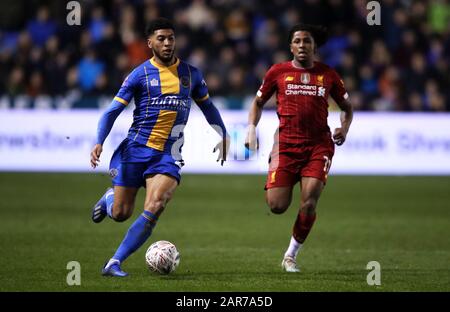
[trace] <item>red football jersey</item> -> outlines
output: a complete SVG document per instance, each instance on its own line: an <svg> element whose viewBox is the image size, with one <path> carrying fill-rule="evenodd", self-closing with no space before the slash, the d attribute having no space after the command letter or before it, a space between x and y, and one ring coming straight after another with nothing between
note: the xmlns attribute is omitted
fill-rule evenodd
<svg viewBox="0 0 450 312"><path fill-rule="evenodd" d="M338 104L348 98L343 82L335 70L324 64L319 62L314 62L314 67L307 69L298 68L291 61L273 65L266 74L257 95L265 101L269 99L275 91L277 94L277 113L280 122L279 127L279 140L283 143L295 144L307 141L321 141L326 138L330 138L330 130L327 123L328 111L328 96L330 95Z"/></svg>

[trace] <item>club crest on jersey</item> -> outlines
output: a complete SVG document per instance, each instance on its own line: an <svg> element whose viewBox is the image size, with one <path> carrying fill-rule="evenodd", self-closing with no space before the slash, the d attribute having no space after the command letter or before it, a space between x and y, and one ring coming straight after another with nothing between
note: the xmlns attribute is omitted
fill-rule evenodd
<svg viewBox="0 0 450 312"><path fill-rule="evenodd" d="M160 85L159 84L159 83L157 79L153 78L150 82L150 84L152 87Z"/></svg>
<svg viewBox="0 0 450 312"><path fill-rule="evenodd" d="M317 78L317 85L322 86L323 86L323 82L324 76L322 75L318 75Z"/></svg>
<svg viewBox="0 0 450 312"><path fill-rule="evenodd" d="M109 174L111 178L115 178L118 174L118 169L114 168L113 168L109 170Z"/></svg>
<svg viewBox="0 0 450 312"><path fill-rule="evenodd" d="M310 80L310 74L308 73L302 73L300 79L303 84L309 84Z"/></svg>
<svg viewBox="0 0 450 312"><path fill-rule="evenodd" d="M184 88L189 88L190 84L189 78L186 76L182 76L180 80L181 84Z"/></svg>

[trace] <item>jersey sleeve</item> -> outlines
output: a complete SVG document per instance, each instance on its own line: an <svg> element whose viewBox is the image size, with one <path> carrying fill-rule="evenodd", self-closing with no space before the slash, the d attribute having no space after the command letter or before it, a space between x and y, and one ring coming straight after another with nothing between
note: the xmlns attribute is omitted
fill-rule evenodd
<svg viewBox="0 0 450 312"><path fill-rule="evenodd" d="M209 95L207 85L203 77L202 73L198 69L191 67L191 71L192 89L191 96L193 100L197 103L205 102L208 98L209 100Z"/></svg>
<svg viewBox="0 0 450 312"><path fill-rule="evenodd" d="M339 104L345 100L347 100L349 96L344 86L344 83L342 79L339 75L338 73L333 70L332 73L332 86L330 92L331 97L335 100L335 102Z"/></svg>
<svg viewBox="0 0 450 312"><path fill-rule="evenodd" d="M130 102L133 97L135 93L136 88L138 84L138 80L137 69L135 69L126 77L121 86L118 92L114 98L114 100L123 104L126 105Z"/></svg>
<svg viewBox="0 0 450 312"><path fill-rule="evenodd" d="M265 102L271 97L276 90L277 86L276 81L277 83L277 72L274 66L272 66L267 72L259 89L257 92L257 96L259 97Z"/></svg>

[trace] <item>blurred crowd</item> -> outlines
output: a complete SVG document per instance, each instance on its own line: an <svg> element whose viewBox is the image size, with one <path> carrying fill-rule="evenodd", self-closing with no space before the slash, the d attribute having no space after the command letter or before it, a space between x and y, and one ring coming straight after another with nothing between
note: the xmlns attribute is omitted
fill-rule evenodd
<svg viewBox="0 0 450 312"><path fill-rule="evenodd" d="M450 4L448 0L421 1L407 0L381 0L381 26L369 26L366 21L366 0L320 0L275 0L271 1L203 0L182 1L142 0L81 1L81 26L69 26L66 21L68 1L35 1L15 0L0 3L0 98L23 96L30 98L55 97L78 99L85 97L111 96L117 92L124 78L133 68L151 56L144 39L145 22L161 16L172 19L176 24L177 56L202 69L212 96L226 98L225 105L231 109L242 108L245 98L255 94L267 69L273 64L291 59L287 40L288 30L298 22L321 24L329 28L329 41L319 50L318 58L336 69L343 78L356 110L383 111L450 111Z"/></svg>

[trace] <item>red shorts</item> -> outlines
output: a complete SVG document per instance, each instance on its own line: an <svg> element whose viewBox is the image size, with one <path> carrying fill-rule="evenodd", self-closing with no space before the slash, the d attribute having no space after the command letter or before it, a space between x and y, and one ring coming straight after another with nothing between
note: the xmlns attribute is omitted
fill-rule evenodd
<svg viewBox="0 0 450 312"><path fill-rule="evenodd" d="M275 144L269 160L269 169L265 189L280 187L293 186L303 177L314 177L326 183L327 178L334 152L334 144L331 139L320 143L311 143L292 145Z"/></svg>

